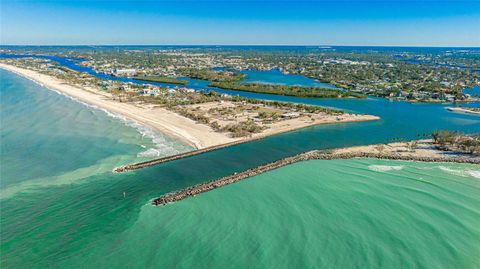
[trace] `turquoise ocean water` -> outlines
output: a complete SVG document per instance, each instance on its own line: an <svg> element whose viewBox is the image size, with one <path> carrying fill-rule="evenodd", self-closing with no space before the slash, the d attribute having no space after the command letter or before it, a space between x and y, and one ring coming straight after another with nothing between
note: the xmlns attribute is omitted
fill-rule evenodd
<svg viewBox="0 0 480 269"><path fill-rule="evenodd" d="M223 188L159 208L144 205L136 222L121 235L121 241L132 243L115 249L113 256L122 258L104 260L98 264L105 266L149 267L153 265L165 268L478 268L480 264L480 186L480 167L472 165L417 163L413 162L357 159L358 160L307 161L271 171ZM106 257L110 248L98 248ZM131 255L139 258L130 259Z"/></svg>
<svg viewBox="0 0 480 269"><path fill-rule="evenodd" d="M319 126L124 174L115 174L110 171L118 165L189 150L187 146L104 112L81 104L6 71L0 70L1 148L0 252L2 268L245 268L302 268L306 267L349 268L478 268L479 235L479 167L474 165L434 164L374 160L316 161L301 163L270 172L218 190L163 207L151 207L148 201L161 194L310 149L379 142L393 134L391 130L378 131L384 122ZM452 125L472 132L478 129L478 119L473 116L445 112L443 107L425 106L426 115L438 114L418 130ZM346 101L354 109L362 106L354 101ZM385 111L392 110L385 103L379 106ZM392 113L403 111L394 106ZM408 126L398 126L402 130L407 130Z"/></svg>
<svg viewBox="0 0 480 269"><path fill-rule="evenodd" d="M71 183L93 174L110 172L113 167L134 161L145 160L153 157L170 155L189 150L192 148L175 140L157 133L134 122L125 120L121 117L76 101L59 93L43 88L39 85L29 80L0 69L1 83L1 97L2 151L1 155L2 167L1 195L7 195L33 185Z"/></svg>

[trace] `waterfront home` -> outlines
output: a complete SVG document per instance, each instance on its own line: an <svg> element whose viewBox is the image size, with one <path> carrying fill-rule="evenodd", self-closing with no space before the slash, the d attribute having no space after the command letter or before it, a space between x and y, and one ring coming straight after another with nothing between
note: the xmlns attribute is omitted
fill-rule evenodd
<svg viewBox="0 0 480 269"><path fill-rule="evenodd" d="M113 73L112 74L116 76L133 76L137 74L136 69L130 68L132 69L114 69Z"/></svg>
<svg viewBox="0 0 480 269"><path fill-rule="evenodd" d="M283 118L296 118L300 116L301 115L297 112L288 112L284 113L280 116Z"/></svg>
<svg viewBox="0 0 480 269"><path fill-rule="evenodd" d="M455 96L450 94L445 94L445 100L449 102L453 102L455 100Z"/></svg>
<svg viewBox="0 0 480 269"><path fill-rule="evenodd" d="M194 89L186 88L187 87L183 87L178 90L186 93L194 93L195 91Z"/></svg>

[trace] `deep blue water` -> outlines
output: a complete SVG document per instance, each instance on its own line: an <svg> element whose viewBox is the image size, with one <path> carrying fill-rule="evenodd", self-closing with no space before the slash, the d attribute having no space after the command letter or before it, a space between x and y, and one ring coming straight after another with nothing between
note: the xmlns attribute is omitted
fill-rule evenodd
<svg viewBox="0 0 480 269"><path fill-rule="evenodd" d="M476 86L472 88L468 88L464 90L464 93L470 94L476 96L480 97L480 86Z"/></svg>
<svg viewBox="0 0 480 269"><path fill-rule="evenodd" d="M284 74L278 69L273 69L268 71L246 70L239 72L247 75L246 79L242 82L266 83L270 84L293 85L325 88L332 89L336 89L338 88L329 83L323 83L318 81L301 75L289 74L288 75Z"/></svg>

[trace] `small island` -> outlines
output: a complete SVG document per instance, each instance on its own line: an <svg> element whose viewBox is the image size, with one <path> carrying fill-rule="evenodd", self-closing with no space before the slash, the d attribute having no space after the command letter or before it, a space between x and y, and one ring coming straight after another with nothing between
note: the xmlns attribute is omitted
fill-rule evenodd
<svg viewBox="0 0 480 269"><path fill-rule="evenodd" d="M316 98L365 98L363 95L346 91L313 87L295 86L274 84L252 83L219 82L213 82L208 86L224 89L269 94L270 94L299 97Z"/></svg>

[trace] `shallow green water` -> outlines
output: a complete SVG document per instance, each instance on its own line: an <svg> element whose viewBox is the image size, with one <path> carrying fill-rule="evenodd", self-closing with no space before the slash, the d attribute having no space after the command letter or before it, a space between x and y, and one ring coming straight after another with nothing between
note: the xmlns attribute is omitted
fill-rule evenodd
<svg viewBox="0 0 480 269"><path fill-rule="evenodd" d="M127 268L157 267L162 268L479 268L480 261L480 167L473 165L422 163L365 159L354 160L310 161L296 164L272 171L232 185L163 207L144 206L132 227L121 233L117 243L93 247L96 254L87 259L99 265ZM98 255L105 257L97 263L94 258Z"/></svg>
<svg viewBox="0 0 480 269"><path fill-rule="evenodd" d="M1 108L1 169L0 194L5 197L36 185L70 184L76 181L97 173L110 172L112 168L120 165L142 160L155 156L165 156L192 149L187 146L170 138L158 134L133 122L123 120L119 117L80 103L57 93L43 88L29 80L0 69Z"/></svg>
<svg viewBox="0 0 480 269"><path fill-rule="evenodd" d="M15 235L4 238L4 261L16 268L88 268L140 268L461 268L478 268L480 245L480 166L474 165L358 159L354 160L307 161L268 172L232 185L166 206L154 207L147 203L138 209L130 198L110 199L111 205L100 197L113 188L110 183L96 184L96 193L86 183L69 190L63 188L51 189L52 193L59 193L60 197L52 198L49 192L45 193L46 201L12 215L11 208L21 208L9 201L4 206L4 212L16 226L6 225L7 230L15 229ZM33 197L17 195L16 203L29 203ZM31 226L22 214L30 212L28 220L44 224ZM121 214L128 211L130 215Z"/></svg>

